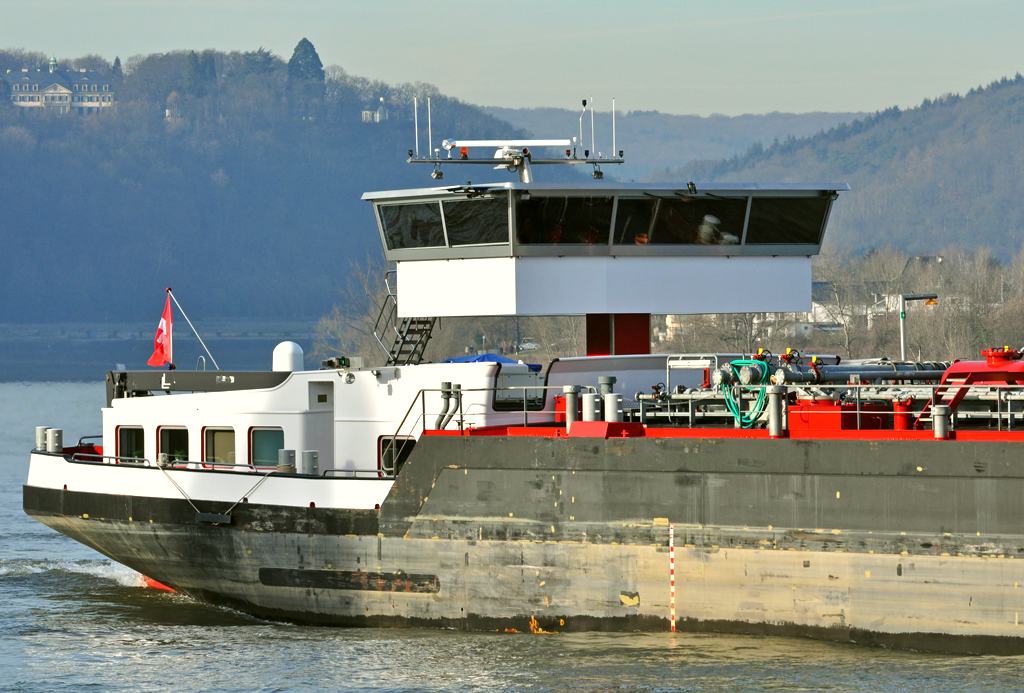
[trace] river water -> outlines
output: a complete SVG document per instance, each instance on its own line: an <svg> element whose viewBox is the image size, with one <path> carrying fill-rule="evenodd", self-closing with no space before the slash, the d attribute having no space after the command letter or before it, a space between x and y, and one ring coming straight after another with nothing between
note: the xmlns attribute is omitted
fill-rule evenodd
<svg viewBox="0 0 1024 693"><path fill-rule="evenodd" d="M956 657L909 653L796 639L717 635L604 633L539 635L420 630L318 628L270 622L142 586L141 576L27 518L20 506L36 424L62 427L69 446L81 436L98 433L105 394L102 382L92 383L0 383L0 691L108 690L123 691L379 690L384 691L907 691L1024 690L1024 658Z"/></svg>

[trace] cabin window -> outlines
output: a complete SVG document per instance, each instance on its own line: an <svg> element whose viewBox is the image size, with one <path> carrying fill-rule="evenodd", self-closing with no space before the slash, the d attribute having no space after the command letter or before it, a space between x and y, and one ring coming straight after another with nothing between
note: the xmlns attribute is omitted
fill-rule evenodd
<svg viewBox="0 0 1024 693"><path fill-rule="evenodd" d="M396 474L401 470L411 453L416 443L414 438L406 436L399 436L386 435L378 437L378 469L385 473Z"/></svg>
<svg viewBox="0 0 1024 693"><path fill-rule="evenodd" d="M278 462L278 451L284 448L284 434L282 428L251 428L250 433L250 463L255 466L276 466Z"/></svg>
<svg viewBox="0 0 1024 693"><path fill-rule="evenodd" d="M158 455L165 454L171 461L187 461L189 458L189 441L188 430L183 427L162 426L158 428Z"/></svg>
<svg viewBox="0 0 1024 693"><path fill-rule="evenodd" d="M144 431L142 427L132 426L119 426L117 430L117 450L116 455L120 457L143 459L145 455L144 442Z"/></svg>
<svg viewBox="0 0 1024 693"><path fill-rule="evenodd" d="M516 202L517 243L525 245L540 244L560 245L565 244L599 245L608 243L613 203L613 197L533 197L518 196Z"/></svg>
<svg viewBox="0 0 1024 693"><path fill-rule="evenodd" d="M454 246L508 243L508 208L507 195L503 193L500 197L468 200L443 201L444 220L449 245Z"/></svg>
<svg viewBox="0 0 1024 693"><path fill-rule="evenodd" d="M389 250L398 249L432 247L445 247L444 233L441 220L440 207L438 202L427 203L380 205L379 210Z"/></svg>
<svg viewBox="0 0 1024 693"><path fill-rule="evenodd" d="M205 428L204 433L205 452L204 457L204 462L223 464L235 464L235 434L232 428Z"/></svg>
<svg viewBox="0 0 1024 693"><path fill-rule="evenodd" d="M680 198L651 199L619 198L614 235L614 244L637 245L678 245L682 244L703 245L735 245L741 242L747 203L746 198L678 197Z"/></svg>
<svg viewBox="0 0 1024 693"><path fill-rule="evenodd" d="M531 370L525 373L519 372L507 372L499 371L495 381L495 389L492 406L495 411L532 411L540 411L544 409L545 403L545 389L520 389L535 386L542 386L544 381L541 373Z"/></svg>
<svg viewBox="0 0 1024 693"><path fill-rule="evenodd" d="M820 245L827 214L831 200L829 196L782 198L755 197L752 202L746 242L750 244L803 244Z"/></svg>

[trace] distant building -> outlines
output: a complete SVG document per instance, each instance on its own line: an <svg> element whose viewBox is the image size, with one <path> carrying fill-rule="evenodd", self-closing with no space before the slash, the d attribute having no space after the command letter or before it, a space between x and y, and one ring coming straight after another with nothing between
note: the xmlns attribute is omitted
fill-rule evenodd
<svg viewBox="0 0 1024 693"><path fill-rule="evenodd" d="M382 96L380 99L380 106L375 110L362 110L362 122L367 123L380 123L380 122L389 120L389 114L384 105L384 100Z"/></svg>
<svg viewBox="0 0 1024 693"><path fill-rule="evenodd" d="M48 70L34 70L8 71L3 78L9 86L11 100L16 107L47 109L57 113L73 112L82 115L97 113L102 109L112 107L115 103L113 87L110 79L93 70L68 71L58 69L56 58L50 60Z"/></svg>

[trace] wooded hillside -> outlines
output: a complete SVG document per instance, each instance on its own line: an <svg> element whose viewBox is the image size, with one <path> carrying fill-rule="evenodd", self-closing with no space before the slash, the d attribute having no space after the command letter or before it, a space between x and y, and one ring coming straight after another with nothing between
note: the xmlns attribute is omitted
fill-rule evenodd
<svg viewBox="0 0 1024 693"><path fill-rule="evenodd" d="M288 62L262 49L243 53L182 51L134 57L112 65L97 56L59 61L61 67L97 69L114 76L117 106L108 113L88 117L18 112L5 93L0 94L0 323L153 319L163 302L163 288L170 285L193 317L316 318L330 309L351 262L381 251L370 205L358 199L365 190L430 186L429 169L406 165L407 150L413 147L412 98L431 96L434 137L495 137L522 134L509 125L425 84L390 85L350 76L339 67L322 68L311 43ZM45 68L49 56L21 51L0 51L0 71ZM362 111L379 109L388 116L379 122L363 122Z"/></svg>
<svg viewBox="0 0 1024 693"><path fill-rule="evenodd" d="M713 114L707 117L661 113L657 111L619 111L616 118L617 148L625 151L625 164L606 168L606 177L624 180L663 179L666 172L694 160L724 159L745 151L752 145L790 136L803 137L864 117L864 113L774 113L731 116ZM537 137L564 137L578 136L581 110L573 111L555 108L522 109L484 106L483 111L533 133ZM596 151L611 153L611 123L610 104L598 104L594 126ZM590 115L584 118L584 143L590 143Z"/></svg>
<svg viewBox="0 0 1024 693"><path fill-rule="evenodd" d="M693 162L671 173L672 179L706 184L711 181L849 183L853 192L842 194L834 210L826 240L854 253L893 244L912 253L934 253L950 244L968 250L987 246L1004 262L1014 255L1024 242L1024 79L1018 74L970 91L966 96L949 94L904 111L895 107L809 137L789 138L766 147L755 144L743 155L724 160Z"/></svg>

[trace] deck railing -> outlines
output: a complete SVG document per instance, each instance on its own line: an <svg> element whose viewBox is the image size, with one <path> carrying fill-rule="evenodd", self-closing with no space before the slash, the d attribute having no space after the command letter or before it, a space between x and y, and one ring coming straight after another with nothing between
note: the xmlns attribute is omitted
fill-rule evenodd
<svg viewBox="0 0 1024 693"><path fill-rule="evenodd" d="M854 430L879 430L875 427L865 429L864 417L892 419L888 430L915 430L914 422L924 414L924 421L931 425L930 408L935 405L946 405L956 391L966 389L967 393L956 409L949 412L949 430L956 430L959 421L987 422L997 431L1013 431L1024 425L1024 403L1015 406L1015 402L1024 402L1024 386L943 383L905 385L851 384L732 385L732 396L748 406L757 401L759 392L773 388L783 387L783 430L789 427L788 406L833 403L854 407L840 412L854 415L856 423ZM723 425L736 418L725 405L721 387L704 390L695 388L678 394L642 395L636 408L624 410L624 419L650 425L656 425L663 422L673 426L706 427L709 423ZM807 417L835 416L837 412L828 409L802 410L800 414ZM768 411L766 406L759 414L758 422L767 424ZM896 411L893 402L913 402ZM910 421L904 428L895 429L895 421ZM793 393L797 396L795 402L788 401ZM979 408L976 403L993 403ZM884 405L888 409L879 409L877 405Z"/></svg>
<svg viewBox="0 0 1024 693"><path fill-rule="evenodd" d="M400 422L394 434L390 436L390 464L386 464L382 454L380 458L381 470L388 476L395 476L403 453L414 438L414 434L418 428L421 434L427 430L427 422L430 416L454 414L444 425L456 420L459 431L465 431L468 419L471 424L475 420L483 421L483 417L492 418L496 415L518 413L516 410L465 412L462 394L477 392L493 393L523 391L522 426L530 427L530 414L549 418L561 412L546 407L547 397L544 398L544 408L537 410L529 410L531 399L536 402L540 397L530 397L530 392L546 391L550 390L563 391L563 386L534 385L448 390L440 388L423 388L418 391ZM459 393L456 397L456 409L452 411L427 412L426 393L452 394ZM585 386L581 390L597 391L595 387ZM419 403L419 413L410 419L410 418Z"/></svg>
<svg viewBox="0 0 1024 693"><path fill-rule="evenodd" d="M769 428L772 414L768 406L753 412L754 403L772 396L758 397L763 390L781 398L779 430L787 431L791 426L790 407L811 404L826 405L820 409L799 408L806 431L828 430L812 423L815 417L840 416L840 430L914 430L919 419L931 429L936 427L929 415L931 406L945 404L957 390L966 389L968 394L953 411L941 413L950 432L969 423L1000 431L1015 431L1024 428L1024 386L945 383L897 385L867 383L833 384L787 384L783 386L767 385L727 385L740 413L752 416L752 428ZM318 476L328 478L395 478L418 437L428 430L446 429L452 423L459 433L470 427L508 418L517 411L494 411L490 405L496 392L522 392L522 427L553 424L562 412L548 406L549 399L540 392L564 390L562 385L525 385L460 389L422 388L416 393L392 435L383 436L377 453L378 469L325 469ZM637 406L622 408L622 420L650 426L736 428L737 417L725 404L725 393L720 386L637 395ZM176 469L277 473L276 465L186 460L159 460L155 463L146 458L75 452L71 461ZM449 395L450 406L435 412L427 401L429 394ZM490 393L490 399L466 403L464 394ZM531 412L530 405L542 400L542 408ZM597 391L593 386L583 386L580 391ZM85 440L100 436L84 436L79 442L79 448ZM830 402L843 405L832 410Z"/></svg>

